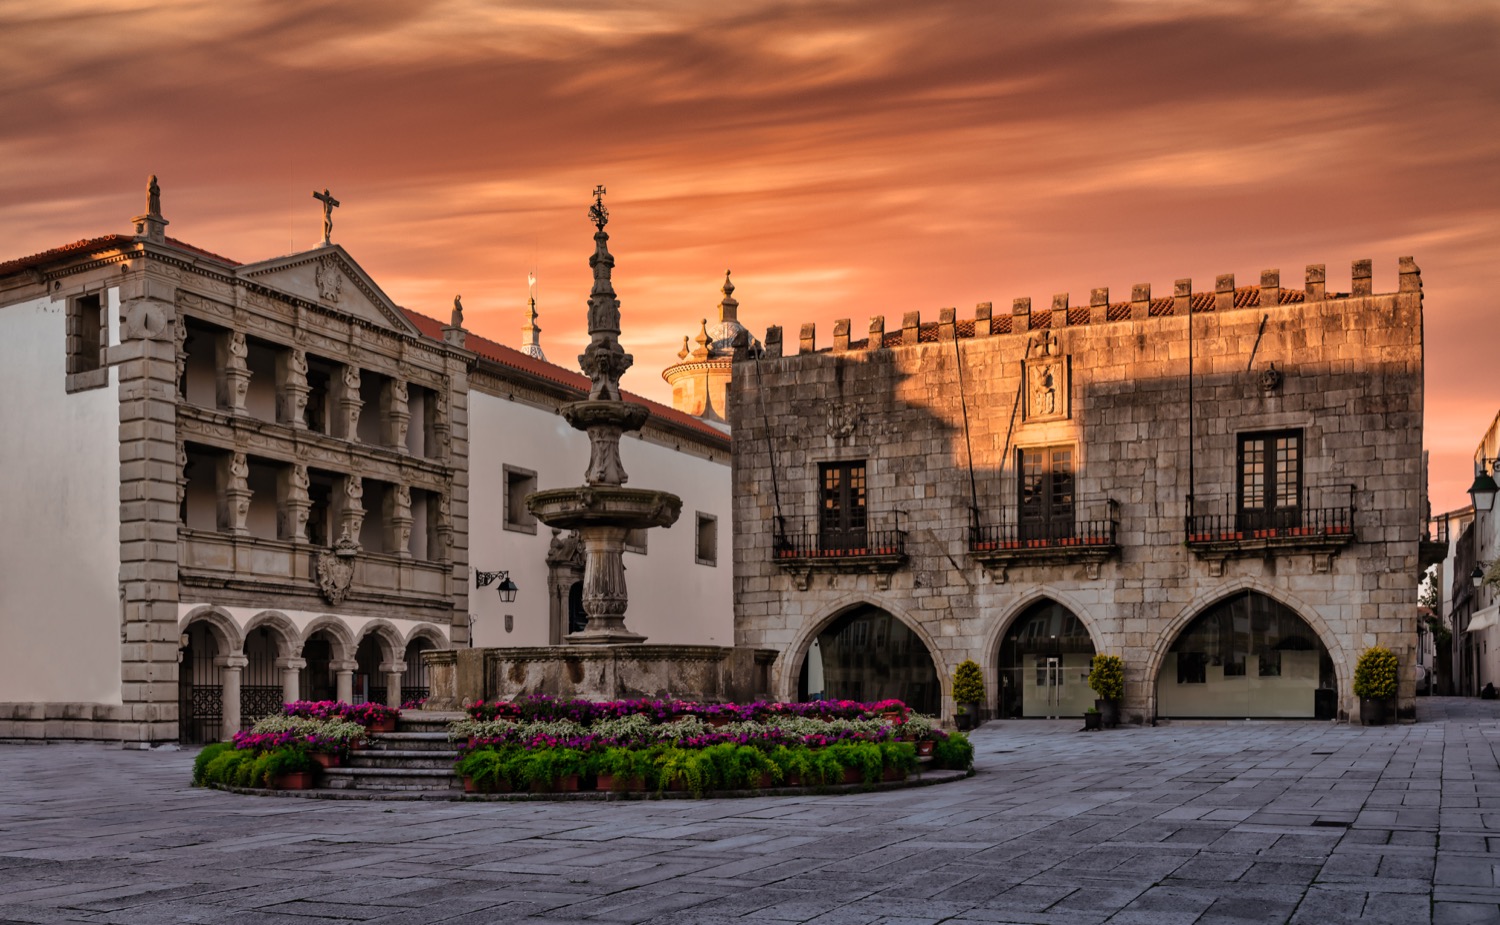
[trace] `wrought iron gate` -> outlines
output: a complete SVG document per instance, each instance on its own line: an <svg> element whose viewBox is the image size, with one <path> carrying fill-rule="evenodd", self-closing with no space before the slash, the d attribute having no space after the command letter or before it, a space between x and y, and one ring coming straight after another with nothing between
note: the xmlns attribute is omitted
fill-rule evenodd
<svg viewBox="0 0 1500 925"><path fill-rule="evenodd" d="M206 624L194 623L187 630L188 644L182 649L179 667L179 721L180 739L186 744L203 744L219 740L222 732L223 708L220 668L216 663L218 648L212 632Z"/></svg>

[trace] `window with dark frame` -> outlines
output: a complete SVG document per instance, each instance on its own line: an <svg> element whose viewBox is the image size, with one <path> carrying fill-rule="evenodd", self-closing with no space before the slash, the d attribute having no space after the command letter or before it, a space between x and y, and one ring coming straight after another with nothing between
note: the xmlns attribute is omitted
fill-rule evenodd
<svg viewBox="0 0 1500 925"><path fill-rule="evenodd" d="M1074 537L1075 528L1075 509L1074 448L1070 446L1053 446L1021 449L1017 451L1017 470L1019 474L1018 524L1021 540L1050 542Z"/></svg>
<svg viewBox="0 0 1500 925"><path fill-rule="evenodd" d="M106 317L103 292L73 297L67 304L65 339L66 343L66 359L65 370L69 377L67 387L70 391L105 386L108 382L103 353L107 340Z"/></svg>
<svg viewBox="0 0 1500 925"><path fill-rule="evenodd" d="M537 491L537 476L535 472L504 465L503 469L505 484L505 500L504 529L535 534L537 521L527 508L525 502L526 496Z"/></svg>
<svg viewBox="0 0 1500 925"><path fill-rule="evenodd" d="M699 512L696 516L695 559L697 564L716 566L717 562L717 520L715 516Z"/></svg>
<svg viewBox="0 0 1500 925"><path fill-rule="evenodd" d="M867 548L866 467L865 460L819 464L819 520L820 546L824 551L853 552Z"/></svg>
<svg viewBox="0 0 1500 925"><path fill-rule="evenodd" d="M1238 442L1238 530L1268 530L1301 526L1302 462L1302 432L1297 430L1240 434Z"/></svg>

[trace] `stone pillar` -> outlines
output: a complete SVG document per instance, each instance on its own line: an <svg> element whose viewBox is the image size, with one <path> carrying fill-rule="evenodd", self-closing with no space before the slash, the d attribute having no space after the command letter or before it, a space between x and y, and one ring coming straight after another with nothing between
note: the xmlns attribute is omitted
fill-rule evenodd
<svg viewBox="0 0 1500 925"><path fill-rule="evenodd" d="M851 321L847 318L835 320L833 334L834 344L833 348L834 352L845 352L849 349Z"/></svg>
<svg viewBox="0 0 1500 925"><path fill-rule="evenodd" d="M1224 312L1234 309L1235 283L1235 274L1221 274L1216 277L1215 286L1215 312Z"/></svg>
<svg viewBox="0 0 1500 925"><path fill-rule="evenodd" d="M1151 288L1150 283L1139 283L1132 286L1131 303L1131 320L1147 320L1150 316Z"/></svg>
<svg viewBox="0 0 1500 925"><path fill-rule="evenodd" d="M241 720L241 670L248 665L248 658L242 655L217 656L214 663L220 668L222 716L221 739L227 742L240 730Z"/></svg>
<svg viewBox="0 0 1500 925"><path fill-rule="evenodd" d="M383 436L387 445L404 454L408 452L407 437L410 422L409 395L407 382L397 379L390 379L382 391L382 414Z"/></svg>
<svg viewBox="0 0 1500 925"><path fill-rule="evenodd" d="M1098 287L1092 289L1090 295L1090 305L1089 324L1102 323L1108 321L1109 291L1108 287Z"/></svg>
<svg viewBox="0 0 1500 925"><path fill-rule="evenodd" d="M1351 295L1356 297L1372 295L1373 290L1373 275L1372 262L1369 258L1352 261L1351 270Z"/></svg>
<svg viewBox="0 0 1500 925"><path fill-rule="evenodd" d="M974 338L989 337L992 333L993 303L989 302L976 303L975 313Z"/></svg>
<svg viewBox="0 0 1500 925"><path fill-rule="evenodd" d="M248 486L249 469L246 454L234 451L222 464L221 483L223 487L219 511L219 527L221 531L237 535L248 535L247 519L249 506L253 493Z"/></svg>
<svg viewBox="0 0 1500 925"><path fill-rule="evenodd" d="M365 511L362 503L363 495L362 477L352 474L343 478L343 502L339 513L340 531L341 535L347 535L355 544L359 542Z"/></svg>
<svg viewBox="0 0 1500 925"><path fill-rule="evenodd" d="M429 405L431 413L431 435L437 451L435 455L432 448L428 448L428 457L434 456L446 460L451 458L453 437L449 399L450 392L434 395Z"/></svg>
<svg viewBox="0 0 1500 925"><path fill-rule="evenodd" d="M336 700L347 703L353 701L353 676L357 663L352 660L332 660L329 668L334 672L336 681Z"/></svg>
<svg viewBox="0 0 1500 925"><path fill-rule="evenodd" d="M436 512L428 515L433 518L433 528L432 535L437 545L436 549L429 548L429 559L440 561L452 561L454 536L453 526L452 502L449 493L444 492L437 496Z"/></svg>
<svg viewBox="0 0 1500 925"><path fill-rule="evenodd" d="M354 366L345 366L337 390L336 400L338 426L331 435L354 442L358 442L358 427L363 401L360 397L361 376L359 368Z"/></svg>
<svg viewBox="0 0 1500 925"><path fill-rule="evenodd" d="M221 340L224 351L220 358L222 373L219 379L219 389L218 400L220 408L234 414L243 414L251 375L247 365L248 349L245 336L242 332L233 331L226 340Z"/></svg>
<svg viewBox="0 0 1500 925"><path fill-rule="evenodd" d="M176 333L183 329L175 313L176 281L159 273L166 268L155 261L133 261L119 281L120 338L108 347L108 358L118 377L119 511L120 672L123 722L110 734L135 745L177 741L179 731L178 529L181 506L177 499L183 485L177 426L178 382Z"/></svg>
<svg viewBox="0 0 1500 925"><path fill-rule="evenodd" d="M306 410L311 390L307 380L308 365L305 352L298 347L288 351L281 351L277 357L277 421L297 429L306 429Z"/></svg>
<svg viewBox="0 0 1500 925"><path fill-rule="evenodd" d="M399 709L402 702L401 693L402 678L406 669L404 662L389 662L380 664L379 669L385 678L386 686L386 705L394 709Z"/></svg>
<svg viewBox="0 0 1500 925"><path fill-rule="evenodd" d="M302 699L300 689L300 672L306 665L306 659L285 657L276 659L276 666L282 673L283 701L289 703Z"/></svg>
<svg viewBox="0 0 1500 925"><path fill-rule="evenodd" d="M617 526L589 525L579 529L585 556L585 569L582 593L583 607L588 616L588 626L583 632L571 634L566 638L569 643L606 644L642 642L646 637L627 630L624 620L628 598L623 560L624 542L628 529Z"/></svg>
<svg viewBox="0 0 1500 925"><path fill-rule="evenodd" d="M881 349L884 345L884 335L885 321L884 316L872 316L869 323L867 337L867 350Z"/></svg>
<svg viewBox="0 0 1500 925"><path fill-rule="evenodd" d="M297 463L283 468L279 477L279 538L296 543L304 543L308 541L306 530L311 506L309 492L310 478L305 465Z"/></svg>
<svg viewBox="0 0 1500 925"><path fill-rule="evenodd" d="M1266 269L1261 272L1260 293L1260 307L1267 309L1277 307L1280 303L1281 286L1279 269Z"/></svg>
<svg viewBox="0 0 1500 925"><path fill-rule="evenodd" d="M413 520L411 509L411 499L410 488L403 484L397 484L392 491L386 493L384 508L387 550L403 558L410 558L410 539Z"/></svg>
<svg viewBox="0 0 1500 925"><path fill-rule="evenodd" d="M920 311L903 313L901 346L906 347L918 344L920 335Z"/></svg>

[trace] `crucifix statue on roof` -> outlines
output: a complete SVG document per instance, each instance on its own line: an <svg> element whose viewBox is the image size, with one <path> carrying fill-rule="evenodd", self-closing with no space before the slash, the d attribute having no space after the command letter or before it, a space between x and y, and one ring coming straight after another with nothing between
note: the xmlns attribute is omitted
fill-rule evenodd
<svg viewBox="0 0 1500 925"><path fill-rule="evenodd" d="M608 212L602 202L602 197L607 191L603 185L597 185L594 191L595 201L589 211L590 220L594 222L598 230L602 231L608 221Z"/></svg>
<svg viewBox="0 0 1500 925"><path fill-rule="evenodd" d="M340 206L340 202L330 195L329 189L325 188L322 193L312 192L313 198L320 200L323 205L324 218L323 233L323 245L327 247L331 243L330 239L332 226L332 208Z"/></svg>

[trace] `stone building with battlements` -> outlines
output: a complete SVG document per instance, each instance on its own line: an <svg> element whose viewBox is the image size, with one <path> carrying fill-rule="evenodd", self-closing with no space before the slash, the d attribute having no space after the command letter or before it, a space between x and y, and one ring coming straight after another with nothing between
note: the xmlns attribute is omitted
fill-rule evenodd
<svg viewBox="0 0 1500 925"><path fill-rule="evenodd" d="M959 662L971 658L984 669L986 717L1076 716L1095 703L1085 680L1093 653L1119 654L1125 663L1127 718L1358 717L1351 676L1359 653L1375 644L1393 648L1402 662L1399 711L1412 714L1418 546L1422 524L1423 335L1421 278L1412 258L1400 259L1395 292L1375 293L1370 260L1355 261L1347 291L1329 291L1321 264L1290 288L1270 269L1251 287L1221 275L1210 292L1179 279L1167 297L1135 285L1127 301L1096 288L1085 305L1017 299L1008 313L983 303L967 319L948 308L929 321L912 311L890 326L878 316L861 332L838 320L829 343L808 323L791 346L773 326L761 351L742 349L734 365L728 416L734 433L736 643L778 650L773 682L778 697L902 697L922 709L952 715L951 678Z"/></svg>
<svg viewBox="0 0 1500 925"><path fill-rule="evenodd" d="M220 739L296 697L398 703L426 696L424 652L471 645L546 646L578 626L583 563L572 537L542 528L524 508L528 492L576 483L588 459L588 439L563 423L557 409L588 394L586 377L465 331L458 305L448 324L397 305L341 246L328 240L310 250L246 265L168 237L155 178L133 234L105 235L0 264L0 460L0 688L0 738L84 738L142 743ZM684 524L631 545L626 557L637 596L631 624L655 643L730 644L729 555L719 555L719 524L729 524L729 439L720 428L656 403L627 395L650 409L649 423L620 447L625 463L671 484L684 500ZM509 581L510 601L495 592Z"/></svg>

